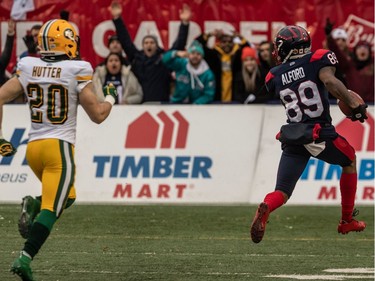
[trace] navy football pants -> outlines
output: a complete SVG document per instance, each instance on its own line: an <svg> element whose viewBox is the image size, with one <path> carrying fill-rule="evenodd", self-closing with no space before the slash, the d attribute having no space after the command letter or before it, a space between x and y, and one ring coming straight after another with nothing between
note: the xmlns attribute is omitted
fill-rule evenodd
<svg viewBox="0 0 375 281"><path fill-rule="evenodd" d="M297 182L304 170L311 156L331 164L339 165L342 167L348 166L355 160L355 151L351 145L347 141L344 137L338 135L338 137L334 139L323 139L307 145L292 145L282 144L282 149L283 151L280 159L275 190L283 191L290 198Z"/></svg>

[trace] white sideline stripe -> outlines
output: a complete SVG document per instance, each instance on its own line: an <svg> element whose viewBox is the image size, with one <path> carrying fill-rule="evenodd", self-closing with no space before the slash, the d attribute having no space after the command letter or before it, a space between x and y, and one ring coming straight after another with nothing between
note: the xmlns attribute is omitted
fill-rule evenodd
<svg viewBox="0 0 375 281"><path fill-rule="evenodd" d="M61 234L55 233L54 238L69 238L73 239L80 238L80 239L85 238L90 239L94 238L99 239L112 239L117 238L121 239L138 240L179 240L183 241L186 240L193 241L198 240L196 241L205 240L229 240L238 241L245 240L252 241L247 237L242 238L236 237L199 237L195 238L179 237L155 236L130 236L126 235L122 236L114 235L75 235ZM332 239L318 238L305 237L295 238L267 238L267 240L272 241L329 241L342 242L346 243L348 240L353 241L357 241L366 242L375 241L375 238L356 238L350 239L340 236L337 238ZM7 236L5 237L20 237L16 234Z"/></svg>
<svg viewBox="0 0 375 281"><path fill-rule="evenodd" d="M268 275L264 277L277 278L286 278L300 280L343 280L362 279L369 279L373 280L375 276L371 275Z"/></svg>
<svg viewBox="0 0 375 281"><path fill-rule="evenodd" d="M272 278L286 278L300 280L341 280L364 279L372 279L373 281L374 275L268 275L263 277ZM188 276L195 275L197 272L170 272L148 271L147 272L141 271L133 271L132 274L147 275L157 275L161 274L174 275L183 275ZM215 276L253 276L254 273L250 272L239 272L241 273L233 272L234 273L226 272L207 272L206 274L200 273L200 275ZM115 271L109 271L87 270L69 270L70 273L84 273L107 274L113 274L115 275L124 274L127 272ZM50 270L33 270L36 272L50 272Z"/></svg>
<svg viewBox="0 0 375 281"><path fill-rule="evenodd" d="M323 270L324 272L337 273L356 273L361 274L366 273L373 274L375 273L374 271L375 269L373 268L343 268L341 269L329 269Z"/></svg>
<svg viewBox="0 0 375 281"><path fill-rule="evenodd" d="M208 253L167 253L145 252L140 252L136 253L128 252L124 252L120 251L116 252L108 251L104 251L103 255L144 255L167 256L226 256L230 254L226 253L214 253L216 254ZM245 254L241 253L237 254L231 253L230 256L254 257L313 257L321 257L321 255L317 255L307 254L303 255L281 254ZM78 251L80 252L66 251L48 251L48 253L56 254L63 255L61 254L74 255L90 255L96 252ZM374 258L374 255L356 255L356 258ZM341 253L340 255L324 255L327 257L342 257ZM9 251L0 250L0 253L4 253L9 254ZM372 272L352 272L355 273L374 273ZM15 255L19 253L13 251L10 253ZM374 269L369 268L368 270L374 271ZM331 269L326 269L329 270ZM340 270L342 269L337 269ZM331 271L334 272L336 271ZM346 272L341 272L344 273Z"/></svg>

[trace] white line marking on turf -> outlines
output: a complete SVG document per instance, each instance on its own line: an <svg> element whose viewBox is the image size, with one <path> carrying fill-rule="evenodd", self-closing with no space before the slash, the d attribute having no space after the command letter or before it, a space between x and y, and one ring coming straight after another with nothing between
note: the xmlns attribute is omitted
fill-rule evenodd
<svg viewBox="0 0 375 281"><path fill-rule="evenodd" d="M363 274L365 273L374 274L374 268L344 268L340 269L329 269L323 270L324 272L337 273L352 273Z"/></svg>
<svg viewBox="0 0 375 281"><path fill-rule="evenodd" d="M136 256L140 255L171 256L225 256L229 255L231 256L254 257L302 257L300 258L309 257L321 257L321 255L309 254L255 254L233 253L198 253L200 252L192 253L186 253L172 252L168 253L158 252L142 252L134 253L135 252L110 251L106 250L101 253L104 255L115 255ZM55 254L64 255L66 254L70 256L73 255L88 255L95 254L98 252L79 251L81 252L67 251L48 251L48 253ZM368 254L370 255L355 255L356 258L374 258L374 255ZM0 250L0 253L6 253L6 254L10 253L14 256L20 252L12 251L8 251ZM330 255L324 255L327 257L342 257L342 254L332 254ZM363 273L362 271L357 273Z"/></svg>
<svg viewBox="0 0 375 281"><path fill-rule="evenodd" d="M300 280L341 280L368 279L374 280L373 268L354 268L350 269L348 268L346 269L328 269L323 271L335 270L338 271L346 271L351 273L356 272L360 272L365 274L363 275L356 275L352 274L344 275L345 274L337 275L322 275L302 275L298 274L288 275L267 275L263 277L270 278L284 278ZM119 271L97 270L72 269L68 271L71 273L83 274L87 273L92 274L115 275L122 275L126 272ZM195 272L170 272L148 271L133 271L132 274L145 275L156 275L165 274L170 276L181 275L188 276L196 274ZM253 276L253 272L208 272L206 273L201 273L201 275L214 276L243 276L247 277L249 276ZM47 272L51 270L35 270L35 272Z"/></svg>
<svg viewBox="0 0 375 281"><path fill-rule="evenodd" d="M268 275L264 277L277 278L285 278L301 280L346 280L351 279L349 280L356 279L374 279L374 268L343 268L339 269L327 269L323 270L324 272L337 273L348 273L348 275L300 275L296 274L292 275ZM359 274L368 274L366 275L353 275L354 273Z"/></svg>
<svg viewBox="0 0 375 281"><path fill-rule="evenodd" d="M300 280L343 280L362 279L369 279L373 280L374 276L368 275L268 275L264 277L277 278L286 278Z"/></svg>

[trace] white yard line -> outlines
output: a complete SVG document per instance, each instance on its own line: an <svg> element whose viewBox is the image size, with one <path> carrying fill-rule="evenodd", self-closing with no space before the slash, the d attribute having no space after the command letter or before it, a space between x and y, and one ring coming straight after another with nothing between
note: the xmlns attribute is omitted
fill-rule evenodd
<svg viewBox="0 0 375 281"><path fill-rule="evenodd" d="M324 272L337 273L352 273L363 274L367 273L369 274L373 274L375 273L374 271L375 269L373 268L344 268L340 269L329 269L323 270Z"/></svg>
<svg viewBox="0 0 375 281"><path fill-rule="evenodd" d="M361 279L365 279L374 280L374 276L372 275L268 275L264 277L275 278L284 278L300 280L346 280Z"/></svg>
<svg viewBox="0 0 375 281"><path fill-rule="evenodd" d="M268 275L264 277L273 278L286 278L300 280L341 280L364 279L369 279L374 280L374 268L343 268L339 269L326 269L322 272L337 273L341 273L340 275L334 275L330 274L324 275L303 275L299 274L287 275ZM349 273L346 275L342 274L343 273ZM354 275L358 273L360 275Z"/></svg>

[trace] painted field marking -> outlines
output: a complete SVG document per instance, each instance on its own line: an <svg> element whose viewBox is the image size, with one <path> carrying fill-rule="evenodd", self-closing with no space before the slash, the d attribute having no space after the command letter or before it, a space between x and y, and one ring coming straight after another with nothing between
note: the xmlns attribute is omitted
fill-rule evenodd
<svg viewBox="0 0 375 281"><path fill-rule="evenodd" d="M353 273L364 274L368 273L369 274L373 274L375 273L375 269L373 268L343 268L341 269L329 269L323 270L324 272L337 273Z"/></svg>
<svg viewBox="0 0 375 281"><path fill-rule="evenodd" d="M369 279L374 280L374 268L343 268L341 269L327 269L323 270L324 272L335 273L342 273L339 275L331 275L333 274L327 275L300 275L296 274L290 275L268 275L264 277L273 278L286 278L300 280L341 280L364 279ZM347 273L347 275L341 274L343 273Z"/></svg>
<svg viewBox="0 0 375 281"><path fill-rule="evenodd" d="M264 277L277 278L284 278L300 280L345 280L362 279L366 279L373 280L375 276L359 275L268 275Z"/></svg>

